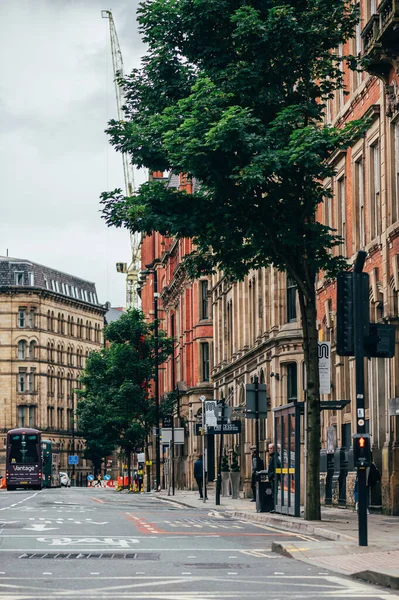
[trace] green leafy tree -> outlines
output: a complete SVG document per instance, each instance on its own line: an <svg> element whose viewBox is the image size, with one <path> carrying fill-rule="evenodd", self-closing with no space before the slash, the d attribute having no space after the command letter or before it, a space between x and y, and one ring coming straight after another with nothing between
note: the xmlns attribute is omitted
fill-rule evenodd
<svg viewBox="0 0 399 600"><path fill-rule="evenodd" d="M135 309L131 309L105 328L104 336L108 343L106 347L89 355L85 368L80 378L84 389L76 391L80 398L77 407L77 413L79 428L86 440L86 454L96 463L118 447L129 457L134 447L143 445L145 438L155 421L155 410L150 398L150 383L154 376L154 326L145 322L143 313ZM173 340L167 337L163 331L158 331L158 356L159 364L165 361L172 351Z"/></svg>
<svg viewBox="0 0 399 600"><path fill-rule="evenodd" d="M341 242L335 232L316 220L317 207L329 193L323 186L323 181L334 173L330 158L337 149L347 147L363 130L364 124L355 121L339 129L325 125L326 102L342 84L342 63L344 59L356 66L355 58L338 56L336 49L352 36L359 17L356 5L347 0L147 0L140 4L138 17L142 35L148 49L141 66L122 81L126 97L125 120L111 121L107 130L112 145L119 151L129 154L133 163L150 170L186 174L199 182L192 195L172 189L155 180L145 183L134 197L125 198L119 189L102 194L103 214L107 224L147 233L156 230L166 235L193 238L197 249L187 260L187 269L194 274L220 269L232 279L242 279L250 270L271 265L289 274L297 286L302 322L304 355L307 373L308 443L306 519L320 519L319 475L320 423L315 282L319 272L332 277L347 264L331 250Z"/></svg>

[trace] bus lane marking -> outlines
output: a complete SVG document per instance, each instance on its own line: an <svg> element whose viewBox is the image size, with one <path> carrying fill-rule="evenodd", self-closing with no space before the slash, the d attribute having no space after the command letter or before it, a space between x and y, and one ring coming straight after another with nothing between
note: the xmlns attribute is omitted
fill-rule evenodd
<svg viewBox="0 0 399 600"><path fill-rule="evenodd" d="M139 540L136 538L114 539L115 538L81 538L73 539L69 537L65 537L61 538L37 538L38 542L49 544L51 546L66 546L82 544L87 544L107 546L125 548L130 548L130 544L138 544Z"/></svg>

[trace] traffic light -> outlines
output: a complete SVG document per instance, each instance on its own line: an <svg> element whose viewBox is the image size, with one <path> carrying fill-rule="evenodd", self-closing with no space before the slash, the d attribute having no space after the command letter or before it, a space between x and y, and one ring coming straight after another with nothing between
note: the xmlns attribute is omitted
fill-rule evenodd
<svg viewBox="0 0 399 600"><path fill-rule="evenodd" d="M363 335L367 336L369 332L369 275L366 273L355 273L344 271L337 274L337 354L340 356L355 356L354 325L354 310L361 310L363 313L362 317L363 331ZM353 277L358 277L358 283L361 287L361 299L360 306L355 307L353 293Z"/></svg>
<svg viewBox="0 0 399 600"><path fill-rule="evenodd" d="M371 463L371 455L370 438L369 434L353 434L353 441L354 463L356 468L363 467L369 467Z"/></svg>
<svg viewBox="0 0 399 600"><path fill-rule="evenodd" d="M337 276L337 354L341 356L354 356L354 329L353 306L353 280L352 273L348 272L340 272Z"/></svg>
<svg viewBox="0 0 399 600"><path fill-rule="evenodd" d="M365 354L367 357L392 358L395 354L395 331L396 329L394 325L370 323L370 327L369 336L366 337L365 342Z"/></svg>

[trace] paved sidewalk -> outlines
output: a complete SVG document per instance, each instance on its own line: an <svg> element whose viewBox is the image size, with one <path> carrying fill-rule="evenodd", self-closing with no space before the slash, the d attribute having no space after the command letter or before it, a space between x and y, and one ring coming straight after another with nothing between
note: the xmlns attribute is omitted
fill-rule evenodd
<svg viewBox="0 0 399 600"><path fill-rule="evenodd" d="M204 503L198 496L198 492L176 491L175 496L170 496L164 491L157 495L160 499L207 511L218 510L227 516L265 524L281 529L306 535L307 539L296 542L273 542L272 551L343 574L359 578L394 589L399 589L399 518L378 514L369 514L368 519L368 547L358 547L358 514L353 510L330 507L322 507L322 520L318 522L272 513L256 513L256 504L247 499L234 500L229 497L221 497L221 506L216 506L214 493L209 493L209 499Z"/></svg>

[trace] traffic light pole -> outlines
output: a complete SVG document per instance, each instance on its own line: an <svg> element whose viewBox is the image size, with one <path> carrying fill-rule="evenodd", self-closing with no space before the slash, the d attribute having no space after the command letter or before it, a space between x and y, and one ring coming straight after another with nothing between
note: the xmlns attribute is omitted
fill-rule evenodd
<svg viewBox="0 0 399 600"><path fill-rule="evenodd" d="M221 413L221 425L220 444L219 448L218 469L216 489L216 496L215 505L220 505L221 487L222 483L221 474L222 463L223 445L224 424L225 414L225 401L223 398L221 401L222 406Z"/></svg>
<svg viewBox="0 0 399 600"><path fill-rule="evenodd" d="M364 378L365 374L364 369L364 360L365 356L364 347L364 329L362 303L362 272L367 252L359 251L354 265L353 276L354 323L354 347L355 363L356 385L356 413L357 433L365 433L365 402L364 397L365 391ZM359 546L368 546L367 518L367 504L366 467L358 467L357 471L358 485L358 532Z"/></svg>

